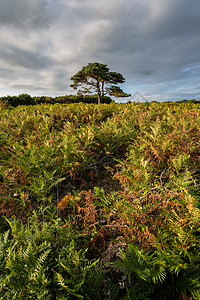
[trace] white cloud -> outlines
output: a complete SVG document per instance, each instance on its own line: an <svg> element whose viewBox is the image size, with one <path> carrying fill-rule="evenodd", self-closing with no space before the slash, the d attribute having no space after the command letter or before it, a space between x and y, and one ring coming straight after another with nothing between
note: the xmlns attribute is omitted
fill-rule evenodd
<svg viewBox="0 0 200 300"><path fill-rule="evenodd" d="M200 42L200 5L199 0L150 0L109 0L67 0L0 0L0 37L1 41L0 54L0 87L2 91L14 89L29 93L48 94L71 93L70 84L70 77L88 62L98 61L107 64L112 71L117 71L123 74L127 82L122 86L126 91L134 93L139 91L146 97L171 98L181 96L190 96L200 98L199 89L195 88L200 78L200 58L199 54Z"/></svg>

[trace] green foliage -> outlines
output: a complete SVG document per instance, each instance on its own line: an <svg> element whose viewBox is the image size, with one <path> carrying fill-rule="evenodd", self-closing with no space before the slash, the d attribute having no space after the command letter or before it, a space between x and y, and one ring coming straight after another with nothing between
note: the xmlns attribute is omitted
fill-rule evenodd
<svg viewBox="0 0 200 300"><path fill-rule="evenodd" d="M95 266L98 261L94 261L93 263L89 263L85 257L86 251L82 250L77 251L73 240L67 247L62 248L59 255L58 262L57 272L55 272L55 279L58 283L59 287L58 294L58 299L63 299L64 296L67 299L84 299L84 288L87 290L84 286L87 282L86 278L91 269L94 270ZM93 275L96 276L94 273L93 271ZM92 290L94 287L91 286Z"/></svg>
<svg viewBox="0 0 200 300"><path fill-rule="evenodd" d="M116 86L111 86L109 91L109 95L112 96L112 95L118 98L119 97L130 97L131 95L132 94L128 94L123 91L120 87Z"/></svg>
<svg viewBox="0 0 200 300"><path fill-rule="evenodd" d="M76 245L75 240L78 240L78 235L73 232L70 228L62 228L61 220L55 219L52 224L45 222L39 223L39 215L35 215L26 226L16 220L8 220L11 229L0 236L0 258L1 266L0 289L1 299L54 299L53 296L56 295L56 299L85 299L85 295L89 294L88 299L97 299L92 296L94 294L88 286L88 284L92 284L92 289L98 291L100 283L96 281L102 277L96 269L97 261L90 262L85 257L86 250L78 249L78 245Z"/></svg>
<svg viewBox="0 0 200 300"><path fill-rule="evenodd" d="M20 105L27 105L48 104L52 104L59 103L63 104L78 103L82 102L83 103L97 103L98 101L98 95L69 95L53 97L42 96L32 97L29 95L25 94L21 94L17 96L5 96L0 98L0 109L12 107L16 107ZM111 98L107 96L103 96L102 99L102 103L107 103L107 104L111 103L112 99Z"/></svg>
<svg viewBox="0 0 200 300"><path fill-rule="evenodd" d="M199 270L199 259L196 257L191 255L185 251L181 252L177 244L172 248L166 248L163 251L158 244L152 253L148 253L143 250L139 250L136 246L130 245L128 250L126 253L122 253L122 260L113 264L121 269L127 277L127 287L128 293L134 293L137 298L143 290L144 299L156 299L160 300L169 299L176 300L184 294L199 300L200 295L199 293L200 285L198 279L200 275Z"/></svg>
<svg viewBox="0 0 200 300"><path fill-rule="evenodd" d="M6 102L10 105L14 107L18 106L19 105L32 105L34 104L34 100L30 95L26 94L21 94L17 96L11 96L1 97L0 99L2 102Z"/></svg>
<svg viewBox="0 0 200 300"><path fill-rule="evenodd" d="M47 260L51 251L51 244L45 240L39 242L37 241L38 237L31 228L25 228L20 222L15 220L10 222L11 228L11 232L9 231L4 234L0 244L1 261L3 258L3 262L1 265L1 299L28 299L32 297L36 299L50 299L48 291L48 287L49 281L47 277L48 264Z"/></svg>
<svg viewBox="0 0 200 300"><path fill-rule="evenodd" d="M122 104L113 103L100 105L79 103L69 104L54 103L52 99L47 98L42 105L37 104L33 106L21 105L11 109L7 104L0 109L0 263L1 299L55 299L57 293L60 299L156 299L195 300L199 299L199 254L200 214L199 210L200 182L199 170L200 132L200 107L198 102L164 103L159 102ZM116 266L111 264L117 260Z"/></svg>
<svg viewBox="0 0 200 300"><path fill-rule="evenodd" d="M88 63L88 65L84 67L73 76L72 75L71 79L74 83L70 85L75 89L80 88L78 92L79 95L83 93L91 93L91 89L96 91L98 95L98 103L101 103L103 98L105 94L113 95L116 97L126 97L131 96L123 92L123 90L116 85L120 83L124 83L126 81L121 74L116 72L111 72L107 66L107 65L96 62L92 63Z"/></svg>

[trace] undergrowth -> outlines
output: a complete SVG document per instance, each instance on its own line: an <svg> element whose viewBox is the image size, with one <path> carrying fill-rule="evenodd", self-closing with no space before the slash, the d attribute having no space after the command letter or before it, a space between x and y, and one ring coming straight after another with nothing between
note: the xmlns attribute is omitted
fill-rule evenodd
<svg viewBox="0 0 200 300"><path fill-rule="evenodd" d="M0 246L1 271L0 276L0 299L153 299L196 300L200 299L199 244L200 229L199 225L200 209L199 203L200 165L200 106L198 102L168 103L153 103L109 104L57 104L10 107L2 104L0 108L0 226L1 231Z"/></svg>

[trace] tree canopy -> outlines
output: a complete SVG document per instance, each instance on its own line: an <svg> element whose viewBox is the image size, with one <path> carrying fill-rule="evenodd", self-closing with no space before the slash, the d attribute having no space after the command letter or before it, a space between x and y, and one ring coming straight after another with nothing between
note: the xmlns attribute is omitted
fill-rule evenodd
<svg viewBox="0 0 200 300"><path fill-rule="evenodd" d="M107 93L111 96L120 97L127 97L131 95L126 93L116 84L120 84L125 82L125 78L119 73L110 71L106 64L103 64L96 62L93 63L89 63L85 66L73 76L71 78L73 84L69 85L75 89L79 89L77 94L90 93L94 90L98 95L98 103L102 103L102 99Z"/></svg>

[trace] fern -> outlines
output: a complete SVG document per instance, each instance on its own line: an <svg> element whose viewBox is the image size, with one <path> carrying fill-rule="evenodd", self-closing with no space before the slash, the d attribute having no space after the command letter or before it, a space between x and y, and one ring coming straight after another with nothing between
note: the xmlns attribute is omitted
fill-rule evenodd
<svg viewBox="0 0 200 300"><path fill-rule="evenodd" d="M7 225L1 217L1 232L10 225L10 231L0 233L0 282L2 299L42 299L55 298L58 290L60 299L76 299L77 297L96 300L95 290L99 299L106 297L112 299L174 299L192 297L199 300L199 247L199 184L200 116L199 103L158 103L152 102L144 105L137 103L128 104L94 105L74 104L37 105L33 107L18 107L11 110L4 109L0 111L0 214L7 217ZM128 243L132 243L126 251L121 253L116 272L109 265L102 269L93 261L105 250L109 242L114 242L120 234ZM125 273L124 289L119 289L117 273Z"/></svg>
<svg viewBox="0 0 200 300"><path fill-rule="evenodd" d="M60 287L60 295L64 295L67 297L71 296L76 297L82 299L84 298L84 286L86 283L86 279L89 275L90 272L98 262L96 261L92 263L88 262L85 256L85 251L80 250L78 251L76 250L74 241L72 241L68 247L61 250L58 261L58 270L55 274L57 282Z"/></svg>
<svg viewBox="0 0 200 300"><path fill-rule="evenodd" d="M139 285L138 293L143 288L146 292L145 296L155 299L172 299L176 300L182 293L193 295L193 296L198 295L200 285L198 279L200 277L199 262L194 256L191 262L187 262L185 259L181 258L178 251L176 255L176 249L162 251L159 246L152 254L139 250L136 246L130 245L128 250L126 253L122 253L122 260L114 263L113 264L122 270L127 277L129 286L131 284L134 286L129 290L136 293L137 289L137 285Z"/></svg>
<svg viewBox="0 0 200 300"><path fill-rule="evenodd" d="M37 299L51 299L49 292L50 279L46 276L49 271L48 262L48 258L52 250L49 242L45 241L41 243L37 243L37 238L31 228L23 225L14 220L9 222L11 227L12 239L6 231L3 237L5 253L3 257L3 263L1 266L1 291L2 299L25 299L30 297L34 297Z"/></svg>

